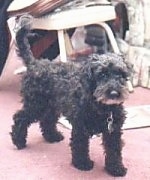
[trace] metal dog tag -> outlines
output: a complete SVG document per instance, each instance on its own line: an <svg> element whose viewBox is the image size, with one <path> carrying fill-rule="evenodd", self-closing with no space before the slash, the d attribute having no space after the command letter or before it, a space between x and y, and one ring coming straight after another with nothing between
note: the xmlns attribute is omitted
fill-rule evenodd
<svg viewBox="0 0 150 180"><path fill-rule="evenodd" d="M110 117L107 118L108 127L108 131L110 134L114 131L113 124L113 120L112 113L111 111Z"/></svg>

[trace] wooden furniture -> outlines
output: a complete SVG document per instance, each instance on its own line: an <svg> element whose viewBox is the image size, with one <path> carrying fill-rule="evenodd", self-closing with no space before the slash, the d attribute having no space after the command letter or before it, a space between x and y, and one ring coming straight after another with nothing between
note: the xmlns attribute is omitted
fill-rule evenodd
<svg viewBox="0 0 150 180"><path fill-rule="evenodd" d="M34 18L33 28L37 29L56 30L58 34L58 38L60 51L60 55L61 61L66 62L67 58L67 54L70 55L74 53L74 50L68 35L66 32L67 29L79 27L94 24L100 25L103 29L104 28L107 34L113 49L115 53L119 53L119 49L113 34L110 28L105 22L111 20L115 19L115 11L113 6L109 5L102 5L96 6L98 5L95 6L83 7L71 9L69 10L59 11L59 9L55 12L48 15L44 17Z"/></svg>
<svg viewBox="0 0 150 180"><path fill-rule="evenodd" d="M67 60L67 56L75 53L70 39L67 33L66 32L67 29L79 27L94 24L96 24L100 26L105 29L106 32L110 41L110 43L114 52L119 54L120 52L113 34L110 27L105 23L105 21L114 20L116 16L114 6L111 5L108 1L104 0L98 0L92 1L87 0L83 1L75 0L57 8L52 12L50 13L46 13L46 15L43 15L39 17L35 16L34 19L33 25L33 29L54 30L56 30L58 35L59 46L60 52L60 57L61 61L66 62ZM14 12L17 12L13 9L14 7L13 3L12 6L9 7L8 11L10 15L14 15L13 11Z"/></svg>

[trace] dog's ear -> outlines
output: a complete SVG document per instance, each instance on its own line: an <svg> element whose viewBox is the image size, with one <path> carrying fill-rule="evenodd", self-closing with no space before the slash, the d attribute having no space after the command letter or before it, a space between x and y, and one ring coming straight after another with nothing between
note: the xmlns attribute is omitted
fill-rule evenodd
<svg viewBox="0 0 150 180"><path fill-rule="evenodd" d="M91 93L93 93L94 92L97 85L97 76L96 78L97 72L102 67L98 65L100 64L99 63L88 61L84 64L84 65L82 69L82 83L88 92L89 91Z"/></svg>
<svg viewBox="0 0 150 180"><path fill-rule="evenodd" d="M84 63L81 68L81 70L83 77L84 78L89 81L92 79L92 71L91 64L87 62L88 63Z"/></svg>
<svg viewBox="0 0 150 180"><path fill-rule="evenodd" d="M77 65L79 63L80 68L79 69L79 70L81 74L79 75L86 79L90 80L92 77L91 65L90 61L89 56L85 55L87 56L80 56L76 58Z"/></svg>
<svg viewBox="0 0 150 180"><path fill-rule="evenodd" d="M88 62L88 59L86 62L82 64L80 71L81 74L80 75L81 80L82 84L87 91L92 92L94 88L96 83L95 83L93 74L91 62Z"/></svg>

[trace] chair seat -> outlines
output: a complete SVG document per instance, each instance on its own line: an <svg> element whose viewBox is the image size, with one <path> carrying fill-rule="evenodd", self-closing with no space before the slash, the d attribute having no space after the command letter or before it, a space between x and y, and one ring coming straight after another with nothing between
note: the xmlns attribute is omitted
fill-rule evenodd
<svg viewBox="0 0 150 180"><path fill-rule="evenodd" d="M44 29L42 28L49 30L55 30L66 29L83 26L93 24L97 24L97 22L103 22L115 19L116 17L114 6L110 5L98 5L100 6L95 6L79 8L72 9L58 12L50 13L50 14L43 17L35 18L34 21L34 27L32 28L40 29Z"/></svg>

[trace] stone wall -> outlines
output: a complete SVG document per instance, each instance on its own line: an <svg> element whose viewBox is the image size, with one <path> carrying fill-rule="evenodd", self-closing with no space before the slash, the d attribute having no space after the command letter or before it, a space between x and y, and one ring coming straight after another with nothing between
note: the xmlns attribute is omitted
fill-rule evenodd
<svg viewBox="0 0 150 180"><path fill-rule="evenodd" d="M126 39L126 42L120 41L119 40L119 45L120 49L126 56L129 61L133 64L134 72L132 79L133 86L140 86L150 88L150 19L149 21L150 13L150 0L112 0L112 2L120 2L125 4L128 13L129 29L128 35Z"/></svg>

